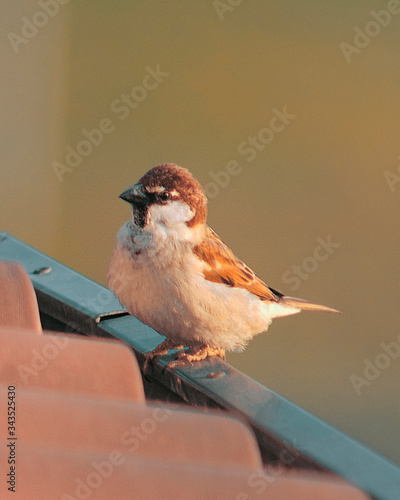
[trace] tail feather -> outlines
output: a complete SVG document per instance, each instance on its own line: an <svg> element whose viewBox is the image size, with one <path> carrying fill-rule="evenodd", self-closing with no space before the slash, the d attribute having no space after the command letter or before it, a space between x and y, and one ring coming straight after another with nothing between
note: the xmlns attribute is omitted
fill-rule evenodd
<svg viewBox="0 0 400 500"><path fill-rule="evenodd" d="M281 303L290 307L297 308L301 310L314 311L318 311L332 313L341 314L341 312L335 309L329 307L314 303L301 299L285 296L281 297Z"/></svg>

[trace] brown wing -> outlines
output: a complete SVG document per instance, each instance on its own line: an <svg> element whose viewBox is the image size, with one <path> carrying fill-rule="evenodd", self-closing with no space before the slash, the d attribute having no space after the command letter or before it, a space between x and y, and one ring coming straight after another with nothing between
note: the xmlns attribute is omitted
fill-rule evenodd
<svg viewBox="0 0 400 500"><path fill-rule="evenodd" d="M243 288L264 300L279 302L282 294L270 288L245 264L241 260L237 259L230 249L222 241L211 228L207 228L207 233L205 238L200 245L194 246L193 251L196 256L206 263L205 268L203 272L206 279L212 282L225 284L229 286Z"/></svg>

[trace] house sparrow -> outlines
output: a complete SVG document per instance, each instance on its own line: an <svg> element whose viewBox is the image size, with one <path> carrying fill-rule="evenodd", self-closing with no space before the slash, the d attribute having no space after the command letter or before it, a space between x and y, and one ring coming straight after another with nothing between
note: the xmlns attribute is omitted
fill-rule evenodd
<svg viewBox="0 0 400 500"><path fill-rule="evenodd" d="M179 367L213 356L219 356L225 359L225 351L242 351L253 336L266 330L273 319L298 313L302 310L321 311L337 313L335 309L286 296L265 284L255 273L233 254L231 250L206 223L207 213L207 199L200 184L187 169L174 164L162 164L151 169L134 185L122 193L119 197L131 204L133 215L119 230L108 273L108 285L129 312L167 338L156 349L146 354L146 364L156 356L166 355L169 349L181 349L187 345L190 350L180 350L168 366Z"/></svg>

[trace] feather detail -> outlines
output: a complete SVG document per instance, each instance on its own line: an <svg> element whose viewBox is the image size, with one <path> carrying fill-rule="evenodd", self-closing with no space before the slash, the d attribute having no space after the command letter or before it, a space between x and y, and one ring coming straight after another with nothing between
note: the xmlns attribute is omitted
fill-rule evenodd
<svg viewBox="0 0 400 500"><path fill-rule="evenodd" d="M325 306L309 302L305 300L286 296L272 288L268 287L247 265L236 257L230 249L219 237L212 229L207 226L205 237L200 244L196 245L193 249L194 254L205 264L203 272L205 279L212 282L224 284L231 287L243 288L259 298L263 301L275 302L288 307L296 308L301 310L320 311L334 313L340 313L339 311Z"/></svg>
<svg viewBox="0 0 400 500"><path fill-rule="evenodd" d="M298 308L299 310L317 311L332 313L341 314L341 312L335 309L329 307L314 303L301 299L291 297L287 296L282 296L281 303L290 307Z"/></svg>
<svg viewBox="0 0 400 500"><path fill-rule="evenodd" d="M205 279L212 282L224 284L233 287L244 288L261 299L274 302L280 302L282 294L270 288L243 262L237 258L229 248L218 236L211 228L207 227L205 237L200 244L193 248L194 254L206 264L203 272Z"/></svg>

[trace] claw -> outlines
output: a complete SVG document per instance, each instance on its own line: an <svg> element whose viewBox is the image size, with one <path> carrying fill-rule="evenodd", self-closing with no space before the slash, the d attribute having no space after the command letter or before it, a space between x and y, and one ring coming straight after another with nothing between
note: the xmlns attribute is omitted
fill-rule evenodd
<svg viewBox="0 0 400 500"><path fill-rule="evenodd" d="M181 349L185 346L176 343L167 338L165 341L164 341L152 351L145 354L145 361L143 367L143 373L148 373L149 367L155 358L168 355L168 350L173 349Z"/></svg>
<svg viewBox="0 0 400 500"><path fill-rule="evenodd" d="M207 346L203 346L199 347L191 348L187 351L181 351L177 354L176 358L168 363L166 367L173 369L191 365L195 362L201 361L209 357L213 357L218 356L225 360L226 358L224 349L215 347Z"/></svg>

